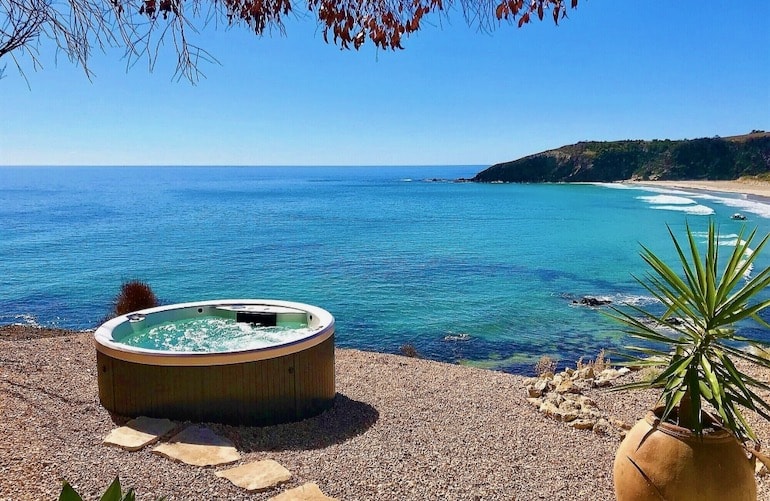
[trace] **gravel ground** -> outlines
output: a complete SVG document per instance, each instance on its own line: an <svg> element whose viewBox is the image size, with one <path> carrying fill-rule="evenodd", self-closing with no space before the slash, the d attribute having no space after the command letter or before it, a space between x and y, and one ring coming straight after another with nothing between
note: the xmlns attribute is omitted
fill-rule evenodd
<svg viewBox="0 0 770 501"><path fill-rule="evenodd" d="M235 443L246 462L268 458L276 460L293 472L293 479L283 487L252 495L213 475L218 468L188 466L151 454L149 448L131 453L100 444L109 431L127 421L104 410L98 403L95 356L90 333L58 333L19 327L0 327L0 500L57 499L62 479L67 479L85 499L97 499L117 474L124 487L135 486L140 501L158 498L214 500L266 500L285 489L315 481L325 493L341 500L613 500L611 467L620 438L575 430L541 415L524 399L524 377L508 374L398 356L343 349L336 350L337 399L334 408L317 417L298 423L263 428L209 425ZM633 423L655 402L654 392L618 393L592 390L587 393L610 418ZM759 499L770 500L770 481L758 477ZM770 437L770 424L762 422L757 429L762 438Z"/></svg>

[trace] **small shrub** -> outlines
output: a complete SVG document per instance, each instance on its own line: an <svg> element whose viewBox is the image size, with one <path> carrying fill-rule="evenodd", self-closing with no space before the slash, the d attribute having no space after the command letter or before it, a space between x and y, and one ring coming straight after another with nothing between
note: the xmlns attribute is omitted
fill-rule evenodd
<svg viewBox="0 0 770 501"><path fill-rule="evenodd" d="M554 374L556 370L557 365L557 361L547 355L543 355L539 359L534 366L534 370L537 377L540 377L547 374Z"/></svg>
<svg viewBox="0 0 770 501"><path fill-rule="evenodd" d="M650 383L660 376L663 371L663 366L647 366L639 371L639 380Z"/></svg>
<svg viewBox="0 0 770 501"><path fill-rule="evenodd" d="M604 349L601 349L597 355L596 359L592 363L595 372L599 373L611 366L611 360L608 358L606 358L606 354Z"/></svg>
<svg viewBox="0 0 770 501"><path fill-rule="evenodd" d="M582 368L592 367L594 372L598 374L604 370L611 367L611 360L608 358L606 358L605 350L601 349L597 355L595 359L584 362L584 356L577 360L576 365L576 369L579 370L584 369Z"/></svg>
<svg viewBox="0 0 770 501"><path fill-rule="evenodd" d="M403 356L414 358L422 358L418 352L413 344L408 343L400 346L400 351Z"/></svg>
<svg viewBox="0 0 770 501"><path fill-rule="evenodd" d="M115 299L114 311L115 315L122 315L139 310L158 306L158 302L156 297L149 285L144 282L134 280L122 284L120 292Z"/></svg>

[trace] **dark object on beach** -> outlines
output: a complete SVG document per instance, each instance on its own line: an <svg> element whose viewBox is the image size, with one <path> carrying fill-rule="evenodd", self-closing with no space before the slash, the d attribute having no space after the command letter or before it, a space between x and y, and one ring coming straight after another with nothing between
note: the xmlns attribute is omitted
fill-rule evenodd
<svg viewBox="0 0 770 501"><path fill-rule="evenodd" d="M122 284L120 292L115 299L115 305L114 312L116 316L152 307L158 306L158 301L154 293L148 284L137 280L133 280Z"/></svg>
<svg viewBox="0 0 770 501"><path fill-rule="evenodd" d="M401 346L400 351L402 355L407 357L414 358L421 358L420 354L417 351L415 347L410 342Z"/></svg>
<svg viewBox="0 0 770 501"><path fill-rule="evenodd" d="M600 299L594 297L586 296L579 301L573 300L573 304L578 304L585 305L591 307L595 307L607 305L611 304L612 300Z"/></svg>

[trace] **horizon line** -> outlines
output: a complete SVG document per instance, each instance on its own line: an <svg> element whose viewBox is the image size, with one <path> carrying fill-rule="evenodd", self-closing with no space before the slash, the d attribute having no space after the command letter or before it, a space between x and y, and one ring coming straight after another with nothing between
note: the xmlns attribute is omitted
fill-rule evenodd
<svg viewBox="0 0 770 501"><path fill-rule="evenodd" d="M438 163L436 164L0 164L0 168L25 168L48 167L62 168L73 167L98 168L105 167L125 168L140 167L157 167L164 168L168 167L199 168L203 167L216 168L224 167L247 168L326 168L330 167L339 168L388 168L411 167L419 168L436 167L482 167L494 164L442 164Z"/></svg>

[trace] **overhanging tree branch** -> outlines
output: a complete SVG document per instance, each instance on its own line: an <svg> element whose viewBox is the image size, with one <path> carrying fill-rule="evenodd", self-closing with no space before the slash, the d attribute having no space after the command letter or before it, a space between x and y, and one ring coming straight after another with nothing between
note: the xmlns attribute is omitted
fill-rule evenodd
<svg viewBox="0 0 770 501"><path fill-rule="evenodd" d="M19 65L12 53L26 51L37 65L36 55L42 38L52 40L69 59L91 75L88 63L93 47L123 46L130 66L145 56L152 71L161 46L168 40L177 53L177 75L193 82L200 77L199 62L215 60L206 51L190 42L187 34L199 31L192 19L199 18L202 3L210 1L210 16L201 22L204 27L211 18L235 26L244 26L260 36L274 28L285 34L284 19L290 15L305 10L316 16L325 40L346 49L358 49L368 41L380 49L403 49L403 40L420 29L427 18L444 16L455 7L462 12L468 22L490 30L501 22L516 23L519 27L550 15L555 23L566 16L567 7L576 8L578 0L308 0L304 4L286 0L0 0L0 59L9 55ZM186 9L190 10L192 18L186 17Z"/></svg>

